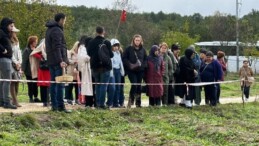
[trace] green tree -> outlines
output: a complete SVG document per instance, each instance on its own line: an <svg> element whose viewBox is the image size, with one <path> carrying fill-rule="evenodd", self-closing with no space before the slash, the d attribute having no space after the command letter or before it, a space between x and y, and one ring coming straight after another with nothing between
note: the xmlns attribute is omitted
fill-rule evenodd
<svg viewBox="0 0 259 146"><path fill-rule="evenodd" d="M162 40L161 41L165 42L170 45L177 43L181 46L181 54L183 54L185 49L196 42L199 41L199 36L195 36L194 38L188 37L190 36L186 33L176 32L171 31L166 33L162 36Z"/></svg>

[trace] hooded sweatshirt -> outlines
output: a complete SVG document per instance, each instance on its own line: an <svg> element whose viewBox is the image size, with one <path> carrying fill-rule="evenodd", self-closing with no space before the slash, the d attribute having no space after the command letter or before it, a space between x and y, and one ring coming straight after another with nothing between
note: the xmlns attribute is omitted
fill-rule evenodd
<svg viewBox="0 0 259 146"><path fill-rule="evenodd" d="M11 45L11 43L9 35L8 26L13 23L15 22L12 19L8 18L3 18L0 25L0 58L10 58L11 60L12 56L12 52L13 53ZM6 49L7 53L5 54L3 53Z"/></svg>

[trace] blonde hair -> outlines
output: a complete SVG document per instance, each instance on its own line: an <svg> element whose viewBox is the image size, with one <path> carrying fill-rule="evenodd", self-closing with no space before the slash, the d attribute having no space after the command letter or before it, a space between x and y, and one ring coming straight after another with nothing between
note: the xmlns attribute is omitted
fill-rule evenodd
<svg viewBox="0 0 259 146"><path fill-rule="evenodd" d="M135 46L134 40L137 38L141 38L141 41L140 46L143 46L143 40L141 35L137 34L135 34L132 39L131 46Z"/></svg>
<svg viewBox="0 0 259 146"><path fill-rule="evenodd" d="M12 32L11 34L11 38L10 39L12 44L13 44L17 45L19 42L19 40L15 32Z"/></svg>
<svg viewBox="0 0 259 146"><path fill-rule="evenodd" d="M75 53L76 48L78 50L79 45L79 41L76 41L70 51L74 53Z"/></svg>
<svg viewBox="0 0 259 146"><path fill-rule="evenodd" d="M160 44L160 49L163 45L164 46L168 49L168 47L167 43L163 42Z"/></svg>

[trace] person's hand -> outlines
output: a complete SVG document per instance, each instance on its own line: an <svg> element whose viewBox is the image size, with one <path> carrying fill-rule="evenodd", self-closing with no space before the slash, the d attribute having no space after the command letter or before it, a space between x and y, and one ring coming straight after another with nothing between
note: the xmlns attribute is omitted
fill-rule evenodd
<svg viewBox="0 0 259 146"><path fill-rule="evenodd" d="M194 71L194 75L197 76L198 74L198 73L195 69Z"/></svg>
<svg viewBox="0 0 259 146"><path fill-rule="evenodd" d="M60 65L62 68L66 67L68 65L64 62L61 62Z"/></svg>

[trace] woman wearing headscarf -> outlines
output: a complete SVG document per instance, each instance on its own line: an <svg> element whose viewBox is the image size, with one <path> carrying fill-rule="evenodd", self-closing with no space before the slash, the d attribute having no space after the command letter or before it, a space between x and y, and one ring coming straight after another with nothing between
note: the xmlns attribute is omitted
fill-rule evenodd
<svg viewBox="0 0 259 146"><path fill-rule="evenodd" d="M155 45L153 45L147 58L147 68L145 72L145 81L147 84L147 94L149 97L149 105L152 106L160 106L161 104L161 98L163 94L163 75L165 70L164 65L163 59L160 55L159 50L159 46Z"/></svg>
<svg viewBox="0 0 259 146"><path fill-rule="evenodd" d="M11 64L12 60L11 59L13 54L10 37L10 34L14 26L14 20L9 18L4 18L1 20L0 27L0 69L0 79L5 79L10 80L11 78ZM12 109L17 109L17 107L16 106L11 104L10 101L9 95L10 89L10 81L0 81L0 107L2 107Z"/></svg>
<svg viewBox="0 0 259 146"><path fill-rule="evenodd" d="M185 56L183 56L180 60L179 64L180 68L180 77L184 83L195 83L195 76L199 73L195 70L195 66L192 60L194 58L195 54L194 50L189 48L185 50ZM194 86L187 86L183 87L184 95L185 95L185 99L184 104L185 102L185 107L190 108L192 108L192 102L194 98L194 94L195 90L194 91Z"/></svg>

